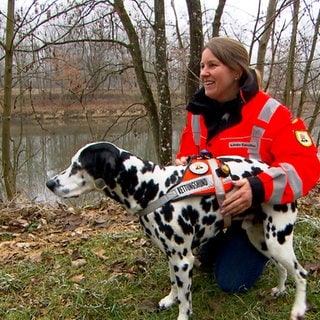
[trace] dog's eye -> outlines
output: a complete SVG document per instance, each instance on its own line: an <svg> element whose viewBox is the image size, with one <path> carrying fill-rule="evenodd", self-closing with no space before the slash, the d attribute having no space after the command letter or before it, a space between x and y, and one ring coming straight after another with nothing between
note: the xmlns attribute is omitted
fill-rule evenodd
<svg viewBox="0 0 320 320"><path fill-rule="evenodd" d="M81 170L81 166L77 163L73 163L72 166L71 170L70 175L74 175L79 171Z"/></svg>

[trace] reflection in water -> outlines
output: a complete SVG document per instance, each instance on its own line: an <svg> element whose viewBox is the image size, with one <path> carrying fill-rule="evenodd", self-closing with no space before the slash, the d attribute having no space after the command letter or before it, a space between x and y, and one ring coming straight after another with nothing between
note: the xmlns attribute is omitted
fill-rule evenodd
<svg viewBox="0 0 320 320"><path fill-rule="evenodd" d="M21 146L19 150L18 163L17 190L30 199L38 201L55 201L58 199L44 186L47 179L64 169L69 165L71 158L78 149L87 143L100 140L114 121L114 119L110 118L97 121L92 126L95 138L92 138L92 128L90 132L88 124L84 121L50 122L40 125L35 122L28 122L24 121L22 135L19 123L13 123L11 134L15 145L18 145L21 136ZM154 161L155 159L155 151L150 129L145 120L140 120L135 124L133 129L128 133L124 134L128 122L130 118L120 120L108 133L104 140L111 142L143 158ZM174 152L177 151L180 134L184 121L178 121L174 126L176 130L173 134L173 144ZM92 195L87 195L80 199L81 203L92 198ZM3 185L0 189L4 190Z"/></svg>

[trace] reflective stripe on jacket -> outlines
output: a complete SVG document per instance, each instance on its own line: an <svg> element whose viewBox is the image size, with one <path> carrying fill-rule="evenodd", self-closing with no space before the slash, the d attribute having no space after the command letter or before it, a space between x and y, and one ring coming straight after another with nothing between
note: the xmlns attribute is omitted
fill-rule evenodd
<svg viewBox="0 0 320 320"><path fill-rule="evenodd" d="M189 112L186 127L182 134L180 150L176 158L198 154L200 150L205 149L212 152L214 156L237 155L260 160L270 165L270 169L258 175L264 187L265 195L264 201L268 201L279 204L291 202L304 195L318 182L320 174L320 163L317 154L317 149L310 136L303 121L293 117L289 110L267 94L261 91L256 96L243 106L241 122L220 132L207 142L207 130L202 116L196 116ZM197 120L200 125L200 129L198 134L192 129L197 127ZM200 139L200 147L196 144L194 139Z"/></svg>

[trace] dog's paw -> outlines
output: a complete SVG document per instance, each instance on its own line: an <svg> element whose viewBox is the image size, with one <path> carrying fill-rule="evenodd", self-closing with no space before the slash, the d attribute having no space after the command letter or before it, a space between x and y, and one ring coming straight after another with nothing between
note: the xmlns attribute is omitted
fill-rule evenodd
<svg viewBox="0 0 320 320"><path fill-rule="evenodd" d="M170 295L168 295L162 299L160 301L158 305L159 306L159 310L164 310L168 309L172 306L177 302L177 297L175 297L169 294Z"/></svg>
<svg viewBox="0 0 320 320"><path fill-rule="evenodd" d="M285 288L283 288L279 289L279 287L275 287L271 289L271 296L276 297L277 297L281 295L285 294Z"/></svg>
<svg viewBox="0 0 320 320"><path fill-rule="evenodd" d="M291 313L290 320L303 320L307 307L305 303L302 303L297 306L295 305L292 310Z"/></svg>

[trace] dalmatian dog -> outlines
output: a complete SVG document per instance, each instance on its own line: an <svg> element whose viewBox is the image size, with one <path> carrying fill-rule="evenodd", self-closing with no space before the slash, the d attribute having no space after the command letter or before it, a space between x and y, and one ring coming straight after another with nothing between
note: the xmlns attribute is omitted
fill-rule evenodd
<svg viewBox="0 0 320 320"><path fill-rule="evenodd" d="M224 227L224 218L220 213L218 196L214 194L202 194L184 197L176 199L168 196L179 183L186 171L186 166L160 166L152 162L143 160L127 151L107 142L95 142L85 146L78 151L73 158L69 167L51 179L46 182L47 187L57 195L63 198L77 197L82 194L96 190L100 190L123 205L129 214L137 214L147 236L166 254L169 264L171 287L170 293L159 302L159 309L166 309L178 302L179 308L178 320L188 320L192 313L192 296L191 292L192 272L195 262L194 249L204 244ZM297 214L297 209L294 203L285 205L273 205L264 202L260 208L255 208L255 215L248 213L233 219L242 219L242 226L246 231L252 244L275 264L279 272L279 278L278 285L270 291L273 296L277 296L285 291L285 284L288 271L294 279L296 287L296 293L290 319L294 320L303 319L306 309L306 272L296 259L293 248L293 228ZM267 165L261 162L236 156L219 158L230 172L228 176L233 180L254 175L267 169ZM217 168L214 173L223 176ZM188 188L184 186L180 191Z"/></svg>

